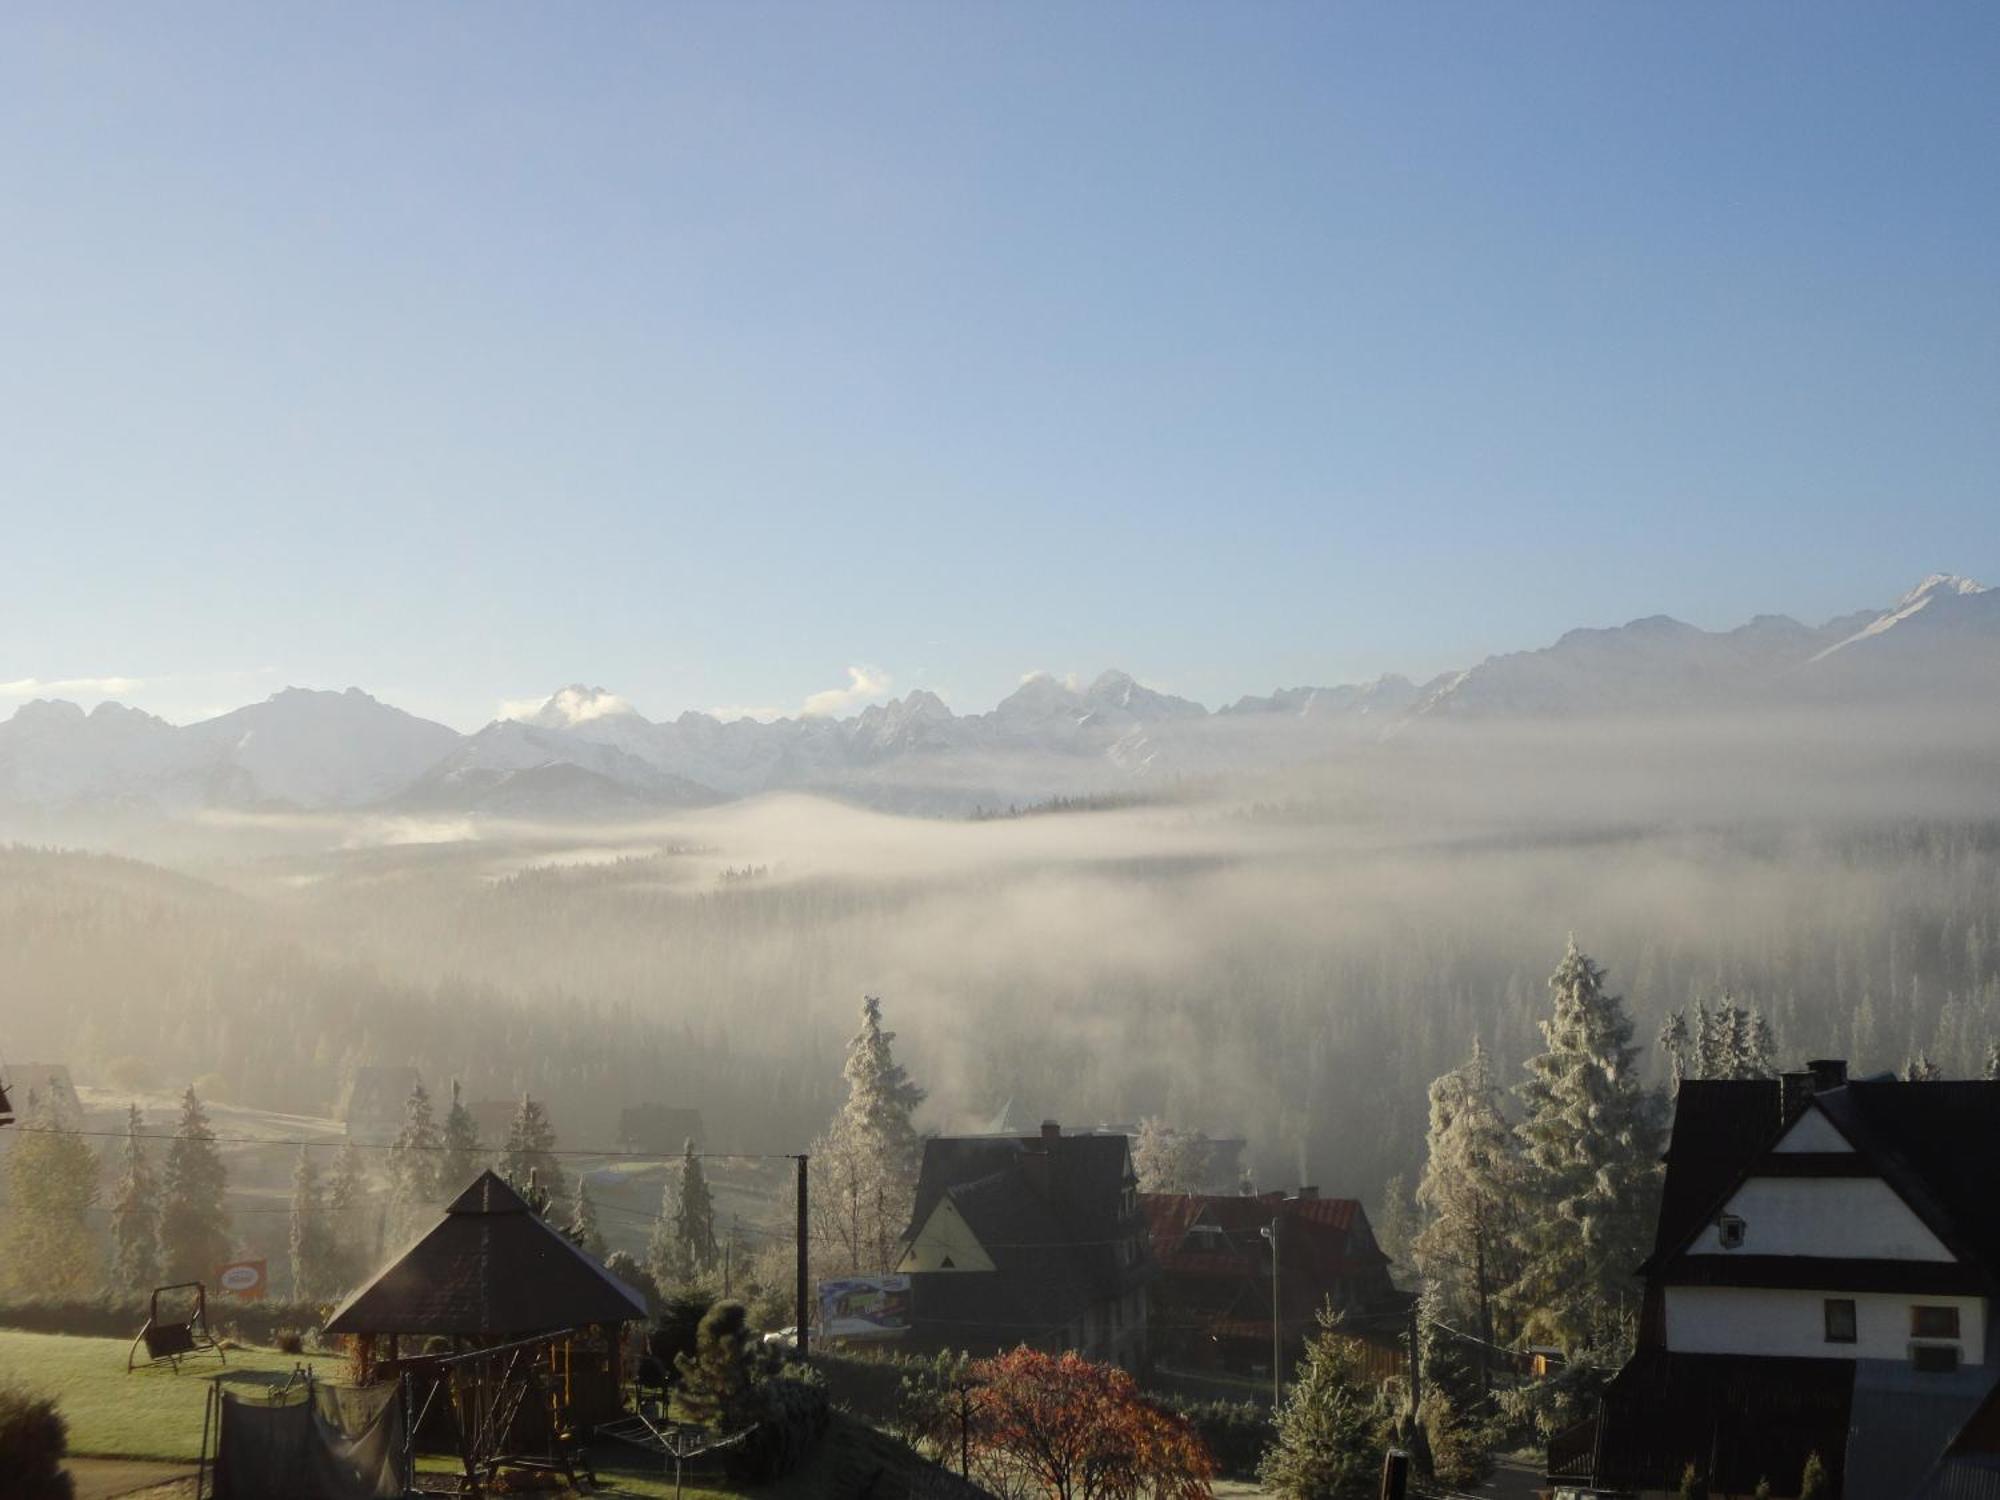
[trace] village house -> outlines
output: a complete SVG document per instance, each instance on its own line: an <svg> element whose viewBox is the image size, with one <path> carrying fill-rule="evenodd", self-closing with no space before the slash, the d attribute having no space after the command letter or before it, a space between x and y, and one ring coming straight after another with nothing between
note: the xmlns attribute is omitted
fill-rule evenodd
<svg viewBox="0 0 2000 1500"><path fill-rule="evenodd" d="M1611 1382L1595 1415L1550 1446L1551 1482L1642 1496L1674 1494L1689 1464L1712 1497L1748 1496L1767 1479L1775 1496L1796 1496L1809 1456L1816 1454L1840 1500L1906 1500L1909 1496L2000 1497L1994 1401L2000 1354L1991 1337L2000 1258L2000 1083L1848 1080L1844 1063L1826 1060L1779 1080L1683 1082L1679 1090L1654 1253L1642 1268L1646 1286L1636 1354Z"/></svg>
<svg viewBox="0 0 2000 1500"><path fill-rule="evenodd" d="M942 1137L926 1141L912 1217L895 1270L910 1275L910 1327L905 1346L960 1349L981 1355L1020 1345L1076 1350L1091 1358L1139 1370L1147 1355L1146 1284L1153 1271L1126 1136L1093 1132L1067 1134L1049 1120L1033 1135Z"/></svg>
<svg viewBox="0 0 2000 1500"><path fill-rule="evenodd" d="M1397 1289L1359 1201L1324 1197L1308 1186L1289 1196L1276 1192L1257 1195L1141 1194L1157 1275L1149 1290L1155 1376L1226 1384L1256 1381L1258 1394L1268 1388L1273 1356L1273 1275L1275 1258L1277 1317L1286 1371L1295 1365L1317 1327L1320 1310L1329 1305L1340 1314L1386 1374L1405 1361L1400 1342L1412 1298Z"/></svg>

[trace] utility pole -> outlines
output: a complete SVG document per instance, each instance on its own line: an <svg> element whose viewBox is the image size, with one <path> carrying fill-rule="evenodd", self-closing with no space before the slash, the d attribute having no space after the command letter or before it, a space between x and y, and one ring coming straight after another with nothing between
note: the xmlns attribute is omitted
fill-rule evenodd
<svg viewBox="0 0 2000 1500"><path fill-rule="evenodd" d="M809 1353L809 1225L808 1202L808 1154L800 1153L796 1158L796 1276L795 1311L796 1349L802 1360Z"/></svg>
<svg viewBox="0 0 2000 1500"><path fill-rule="evenodd" d="M1259 1233L1270 1242L1272 1258L1271 1272L1272 1292L1272 1389L1274 1422L1282 1401L1282 1325L1280 1315L1279 1273L1280 1269L1279 1240L1281 1217L1275 1213L1269 1226Z"/></svg>

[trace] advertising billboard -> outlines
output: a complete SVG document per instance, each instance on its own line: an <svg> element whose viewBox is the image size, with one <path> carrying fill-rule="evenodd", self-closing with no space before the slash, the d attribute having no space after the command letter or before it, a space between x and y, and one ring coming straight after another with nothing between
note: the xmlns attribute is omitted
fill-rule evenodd
<svg viewBox="0 0 2000 1500"><path fill-rule="evenodd" d="M265 1296L267 1288L267 1262L262 1259L234 1261L217 1269L216 1280L221 1290L241 1300L259 1300Z"/></svg>
<svg viewBox="0 0 2000 1500"><path fill-rule="evenodd" d="M908 1331L910 1312L910 1277L905 1273L829 1280L818 1283L820 1337L860 1339L893 1337Z"/></svg>

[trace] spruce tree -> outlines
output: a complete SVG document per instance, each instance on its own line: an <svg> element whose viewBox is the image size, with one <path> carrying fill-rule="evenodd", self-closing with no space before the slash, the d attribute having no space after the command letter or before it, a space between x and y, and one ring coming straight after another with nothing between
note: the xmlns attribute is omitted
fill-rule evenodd
<svg viewBox="0 0 2000 1500"><path fill-rule="evenodd" d="M711 1272L719 1262L720 1252L715 1232L713 1203L701 1162L691 1138L685 1143L673 1226L678 1262L684 1271L683 1280L690 1280Z"/></svg>
<svg viewBox="0 0 2000 1500"><path fill-rule="evenodd" d="M52 1096L31 1090L25 1099L12 1146L6 1160L7 1208L0 1248L0 1274L16 1295L81 1298L98 1292L103 1253L91 1231L87 1215L99 1200L99 1161Z"/></svg>
<svg viewBox="0 0 2000 1500"><path fill-rule="evenodd" d="M1355 1340L1340 1333L1336 1316L1322 1311L1319 1331L1307 1344L1304 1361L1275 1418L1276 1436L1259 1465L1258 1476L1266 1490L1290 1500L1373 1500L1379 1483L1382 1457L1391 1429L1391 1410L1382 1389L1367 1373Z"/></svg>
<svg viewBox="0 0 2000 1500"><path fill-rule="evenodd" d="M1618 998L1604 991L1604 971L1577 948L1573 937L1550 983L1554 1013L1539 1025L1547 1051L1528 1062L1530 1077L1520 1088L1524 1114L1517 1127L1524 1168L1520 1271L1510 1295L1531 1331L1567 1344L1585 1337L1598 1310L1637 1291L1630 1275L1645 1254L1657 1183L1660 1134L1658 1103L1638 1079L1632 1024Z"/></svg>
<svg viewBox="0 0 2000 1500"><path fill-rule="evenodd" d="M1414 1259L1428 1291L1434 1291L1450 1320L1469 1316L1487 1346L1513 1331L1499 1329L1496 1314L1499 1293L1517 1277L1514 1250L1521 1225L1520 1210L1523 1175L1515 1138L1502 1111L1499 1091L1482 1044L1475 1038L1469 1060L1431 1084L1427 1158L1416 1194L1428 1217L1414 1243ZM1482 1390L1487 1386L1485 1349L1477 1359Z"/></svg>
<svg viewBox="0 0 2000 1500"><path fill-rule="evenodd" d="M574 1193L574 1210L564 1236L586 1253L602 1261L607 1253L607 1247L599 1226L595 1208L589 1193L587 1179L580 1176Z"/></svg>
<svg viewBox="0 0 2000 1500"><path fill-rule="evenodd" d="M752 1334L743 1303L731 1300L716 1301L699 1323L694 1352L677 1356L676 1362L681 1378L677 1402L688 1418L722 1432L733 1432L754 1423L758 1415L750 1364Z"/></svg>
<svg viewBox="0 0 2000 1500"><path fill-rule="evenodd" d="M143 1139L143 1117L136 1103L128 1106L127 1134L124 1146L124 1168L113 1195L111 1231L112 1240L111 1287L115 1293L129 1295L145 1292L160 1283L159 1220L158 1189Z"/></svg>
<svg viewBox="0 0 2000 1500"><path fill-rule="evenodd" d="M663 1185L660 1205L649 1229L645 1261L646 1269L663 1293L669 1295L692 1280L692 1271L685 1263L675 1226L678 1195L675 1182Z"/></svg>
<svg viewBox="0 0 2000 1500"><path fill-rule="evenodd" d="M1922 1049L1918 1049L1905 1065L1902 1081L1913 1083L1924 1083L1943 1081L1943 1071Z"/></svg>
<svg viewBox="0 0 2000 1500"><path fill-rule="evenodd" d="M894 1033L882 1029L880 999L869 995L863 999L860 1028L849 1044L844 1073L849 1093L841 1111L812 1152L819 1187L814 1197L816 1229L829 1244L827 1270L835 1274L888 1269L912 1207L921 1148L911 1117L925 1095L893 1058Z"/></svg>
<svg viewBox="0 0 2000 1500"><path fill-rule="evenodd" d="M328 1279L337 1287L351 1287L375 1264L368 1251L366 1174L362 1152L352 1138L342 1141L324 1188L324 1214L328 1233L329 1259Z"/></svg>
<svg viewBox="0 0 2000 1500"><path fill-rule="evenodd" d="M399 1240L414 1234L429 1224L439 1200L439 1178L443 1141L436 1124L429 1094L419 1079L405 1102L404 1119L388 1151L388 1170L391 1186L391 1213L394 1233Z"/></svg>
<svg viewBox="0 0 2000 1500"><path fill-rule="evenodd" d="M1985 1079L1989 1081L2000 1081L2000 1040L1990 1040L1987 1047L1984 1074Z"/></svg>
<svg viewBox="0 0 2000 1500"><path fill-rule="evenodd" d="M293 1177L289 1227L289 1245L292 1299L302 1303L316 1302L333 1297L345 1289L339 1274L338 1259L328 1218L319 1173L307 1146L301 1146Z"/></svg>
<svg viewBox="0 0 2000 1500"><path fill-rule="evenodd" d="M163 1180L160 1237L164 1277L167 1282L212 1281L217 1267L229 1258L230 1238L224 1202L228 1177L207 1118L193 1087L184 1093L180 1116L166 1153Z"/></svg>
<svg viewBox="0 0 2000 1500"><path fill-rule="evenodd" d="M446 1202L457 1196L479 1175L482 1163L482 1152L475 1120L462 1100L460 1082L454 1078L451 1088L451 1101L443 1128L443 1150L438 1174L440 1195Z"/></svg>
<svg viewBox="0 0 2000 1500"><path fill-rule="evenodd" d="M525 1094L510 1126L503 1154L502 1173L525 1197L531 1180L552 1204L566 1200L568 1192L563 1172L554 1154L558 1138L544 1105Z"/></svg>

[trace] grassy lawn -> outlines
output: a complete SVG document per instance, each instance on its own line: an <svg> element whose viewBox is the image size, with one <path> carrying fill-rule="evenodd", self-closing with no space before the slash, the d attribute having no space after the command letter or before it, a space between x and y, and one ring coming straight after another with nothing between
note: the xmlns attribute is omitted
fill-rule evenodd
<svg viewBox="0 0 2000 1500"><path fill-rule="evenodd" d="M226 1368L211 1357L184 1365L178 1376L165 1366L124 1372L128 1343L122 1340L0 1330L0 1379L55 1398L68 1424L72 1455L194 1461L199 1453L208 1390L219 1379L236 1392L251 1393L284 1384L296 1363L309 1362L321 1379L338 1379L344 1362L333 1356L293 1356L262 1349L230 1349ZM713 1488L714 1479L688 1479L686 1500L729 1500L747 1493L761 1500L810 1500L859 1487L857 1480L878 1464L898 1462L898 1444L838 1415L819 1451L800 1470L773 1484L749 1491ZM597 1493L654 1499L674 1494L672 1470L661 1458L616 1442L595 1443L590 1456L603 1488ZM457 1470L456 1459L424 1454L418 1464L424 1470Z"/></svg>
<svg viewBox="0 0 2000 1500"><path fill-rule="evenodd" d="M335 1376L343 1361L327 1356L293 1356L265 1350L229 1350L225 1367L211 1355L192 1362L184 1360L179 1375L164 1365L125 1372L128 1341L0 1330L0 1370L8 1381L56 1398L69 1426L70 1452L78 1455L194 1461L200 1450L205 1406L211 1382L219 1378L238 1391L253 1391L283 1384L296 1364L309 1362L323 1379Z"/></svg>

